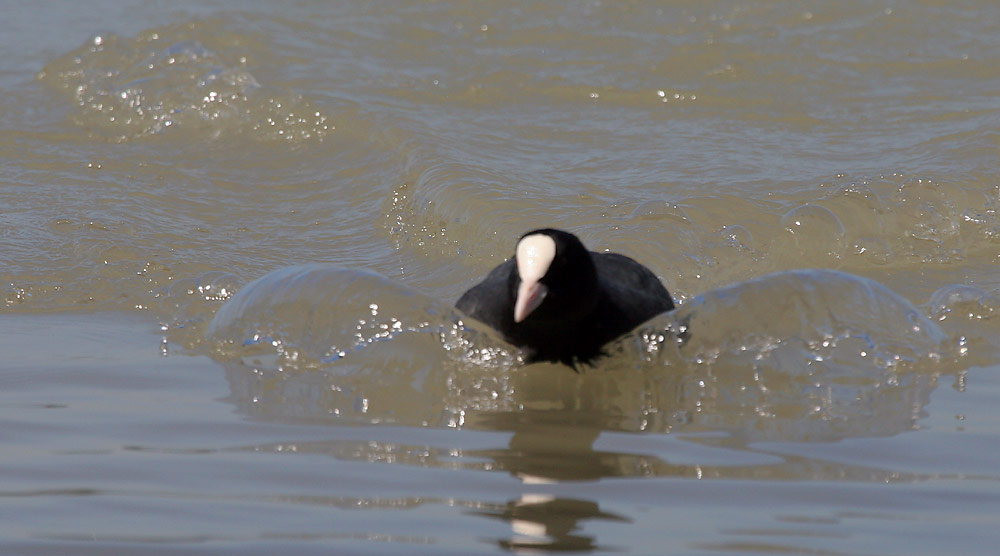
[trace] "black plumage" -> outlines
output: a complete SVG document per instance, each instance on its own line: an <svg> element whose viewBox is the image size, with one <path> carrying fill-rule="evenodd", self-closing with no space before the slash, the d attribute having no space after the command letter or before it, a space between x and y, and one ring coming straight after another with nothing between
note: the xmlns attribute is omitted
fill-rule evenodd
<svg viewBox="0 0 1000 556"><path fill-rule="evenodd" d="M455 306L465 314L494 328L509 342L523 350L527 362L544 361L560 362L575 367L579 363L590 363L601 355L604 344L630 331L650 318L675 308L671 296L652 271L629 257L620 254L589 252L575 235L561 230L543 229L530 232L521 237L513 257L492 270L482 282L465 292ZM553 242L555 252L546 254ZM522 281L521 272L530 277ZM519 253L524 260L518 262Z"/></svg>

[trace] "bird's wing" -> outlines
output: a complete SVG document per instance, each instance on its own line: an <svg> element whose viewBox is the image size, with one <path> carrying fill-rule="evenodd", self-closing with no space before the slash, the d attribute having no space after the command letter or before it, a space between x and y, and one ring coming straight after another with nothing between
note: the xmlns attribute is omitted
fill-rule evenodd
<svg viewBox="0 0 1000 556"><path fill-rule="evenodd" d="M613 304L629 315L633 316L635 321L634 326L674 307L670 294L653 272L629 257L613 253L594 253L594 259L602 289Z"/></svg>
<svg viewBox="0 0 1000 556"><path fill-rule="evenodd" d="M509 274L514 271L514 260L510 259L492 270L484 280L464 293L455 304L456 308L471 317L502 331L504 324L508 321L513 322L513 301L507 299Z"/></svg>

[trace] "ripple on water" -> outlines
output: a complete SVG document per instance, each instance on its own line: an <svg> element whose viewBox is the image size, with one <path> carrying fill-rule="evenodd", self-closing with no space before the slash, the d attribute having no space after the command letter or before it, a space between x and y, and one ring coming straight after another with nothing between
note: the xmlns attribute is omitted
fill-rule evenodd
<svg viewBox="0 0 1000 556"><path fill-rule="evenodd" d="M321 139L335 129L327 115L299 95L278 93L261 84L248 70L245 55L235 52L220 53L205 46L197 37L205 36L203 27L213 25L209 20L142 32L132 39L111 34L94 36L79 48L48 63L37 77L44 83L66 94L72 101L74 122L89 132L116 141L127 141L177 128L197 130L211 138L226 133L246 133L259 139L298 142ZM225 33L216 33L211 36L226 38ZM238 37L232 36L232 42L238 44Z"/></svg>
<svg viewBox="0 0 1000 556"><path fill-rule="evenodd" d="M664 431L725 430L742 439L829 440L851 436L888 435L912 428L936 385L938 361L956 356L952 338L903 298L875 281L839 272L816 270L779 273L705 293L608 347L609 357L578 375L565 366L544 364L521 366L517 356L474 322L464 322L450 307L374 273L325 265L307 265L276 270L245 287L225 304L209 325L206 337L226 363L235 401L247 412L273 418L342 419L430 426L495 426L516 421L522 411L556 420L585 421L598 429Z"/></svg>
<svg viewBox="0 0 1000 556"><path fill-rule="evenodd" d="M656 414L668 409L684 420L685 428L724 430L755 439L828 440L850 436L891 435L913 427L936 383L941 361L958 356L958 343L908 301L875 281L841 272L822 270L803 270L777 273L708 292L681 305L678 310L641 327L636 338L626 340L625 352L635 347L646 352L646 360L669 371L656 378L655 398L647 400L649 411Z"/></svg>
<svg viewBox="0 0 1000 556"><path fill-rule="evenodd" d="M803 204L789 211L782 216L781 221L782 226L792 234L798 246L808 246L809 249L820 250L837 255L843 248L843 241L846 234L845 228L839 218L830 210L821 206L810 204Z"/></svg>
<svg viewBox="0 0 1000 556"><path fill-rule="evenodd" d="M981 364L990 364L995 360L997 353L996 339L1000 333L1000 296L977 287L964 284L951 284L940 288L932 294L926 305L929 316L933 321L937 322L954 337L959 338L960 353L968 359L966 365Z"/></svg>
<svg viewBox="0 0 1000 556"><path fill-rule="evenodd" d="M340 416L372 421L393 421L414 425L447 422L451 411L459 412L481 400L499 400L508 371L517 364L517 357L487 332L468 328L448 304L441 303L376 273L324 264L312 264L278 269L245 286L218 311L205 332L206 339L229 365L234 391L246 393L248 412L268 411L274 416ZM297 403L286 403L302 396L308 398Z"/></svg>

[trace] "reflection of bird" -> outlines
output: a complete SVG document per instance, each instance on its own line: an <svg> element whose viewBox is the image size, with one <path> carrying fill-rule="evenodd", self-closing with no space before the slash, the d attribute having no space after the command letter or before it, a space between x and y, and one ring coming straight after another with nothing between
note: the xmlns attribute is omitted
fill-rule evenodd
<svg viewBox="0 0 1000 556"><path fill-rule="evenodd" d="M561 498L546 494L523 494L519 499L509 502L503 510L483 511L484 515L509 521L512 531L511 537L497 541L502 548L516 552L590 552L601 548L594 537L582 532L587 521L598 520L627 523L633 522L629 518L609 512L602 511L598 503L588 500Z"/></svg>
<svg viewBox="0 0 1000 556"><path fill-rule="evenodd" d="M517 244L514 257L493 269L483 281L463 294L455 305L459 310L497 330L509 342L524 350L527 362L552 361L574 366L578 363L590 363L602 353L602 346L656 315L675 308L670 295L652 271L628 257L619 254L589 252L574 234L554 229L542 229L526 233Z"/></svg>

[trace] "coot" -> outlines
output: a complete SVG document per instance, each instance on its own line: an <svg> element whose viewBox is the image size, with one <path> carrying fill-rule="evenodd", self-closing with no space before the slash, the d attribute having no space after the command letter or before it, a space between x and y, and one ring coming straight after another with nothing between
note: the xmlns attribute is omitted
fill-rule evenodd
<svg viewBox="0 0 1000 556"><path fill-rule="evenodd" d="M539 229L527 233L518 240L514 256L492 270L482 282L465 292L455 306L465 314L494 328L508 341L524 351L527 362L546 361L561 362L575 368L578 363L591 364L600 355L604 344L626 333L652 317L674 308L671 296L652 271L630 258L619 254L590 252L574 234L557 229Z"/></svg>

